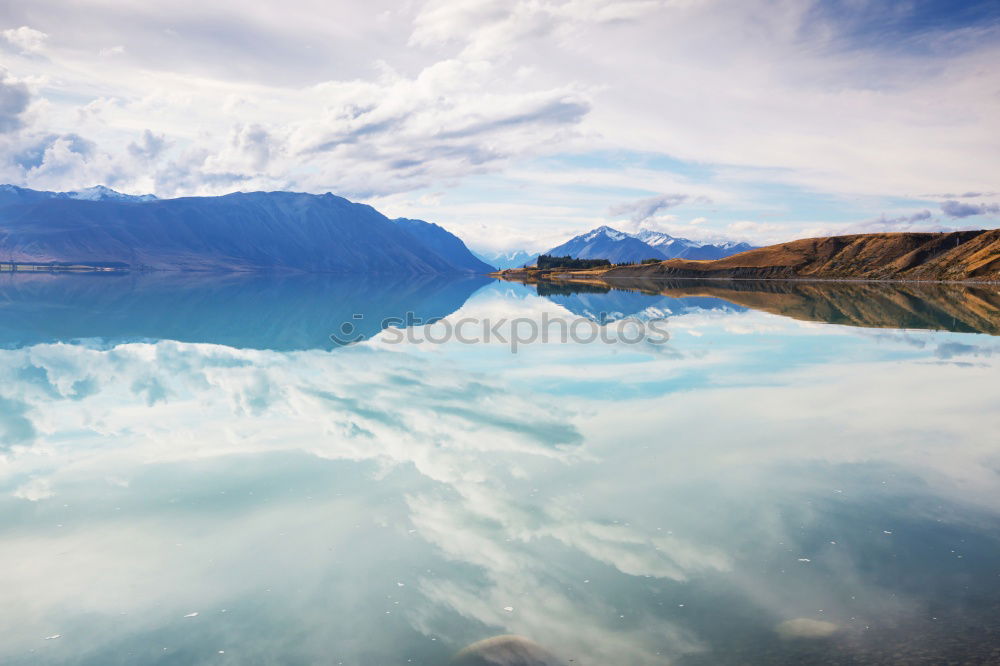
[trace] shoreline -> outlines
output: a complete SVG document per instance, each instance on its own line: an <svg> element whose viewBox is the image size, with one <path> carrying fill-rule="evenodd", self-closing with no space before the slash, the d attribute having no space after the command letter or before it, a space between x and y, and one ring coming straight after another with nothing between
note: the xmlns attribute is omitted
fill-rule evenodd
<svg viewBox="0 0 1000 666"><path fill-rule="evenodd" d="M442 274L469 277L482 277L525 284L544 282L551 283L603 284L615 288L615 281L633 281L638 279L652 281L691 281L715 283L738 282L842 283L847 284L889 284L930 285L941 284L979 286L1000 286L1000 280L946 280L903 278L866 278L798 276L788 277L683 276L665 275L606 275L611 268L600 271L557 271L553 269L517 270L508 270L477 274L470 273ZM74 265L20 264L0 263L0 274L89 274L93 273L114 274L168 274L259 275L295 273L325 275L384 276L384 273L345 273L261 270L219 271L138 269L121 267Z"/></svg>
<svg viewBox="0 0 1000 666"><path fill-rule="evenodd" d="M490 277L504 281L528 284L539 282L569 282L584 283L603 282L612 287L611 281L618 280L689 281L722 282L802 282L900 284L944 284L967 285L1000 285L1000 280L950 280L899 278L814 277L808 276L782 277L691 276L657 275L606 275L607 269L602 273L562 271L555 274L550 268L530 271L513 271L509 270L486 274Z"/></svg>
<svg viewBox="0 0 1000 666"><path fill-rule="evenodd" d="M68 273L117 272L122 273L129 272L129 269L121 267L95 266L91 266L75 264L67 265L39 264L4 262L0 264L0 273L40 273L51 272Z"/></svg>

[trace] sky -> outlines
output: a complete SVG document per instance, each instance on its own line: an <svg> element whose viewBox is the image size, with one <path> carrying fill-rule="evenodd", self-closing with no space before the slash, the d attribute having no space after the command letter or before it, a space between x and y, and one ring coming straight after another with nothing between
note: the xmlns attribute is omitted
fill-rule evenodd
<svg viewBox="0 0 1000 666"><path fill-rule="evenodd" d="M856 232L1000 227L1000 5L994 1L772 0L285 0L281 2L104 0L0 0L0 182L60 192L102 184L123 192L168 197L262 190L327 191L372 205L387 214L437 221L478 250L544 250L603 223L630 232L648 228L694 239L732 238L761 244L803 237Z"/></svg>

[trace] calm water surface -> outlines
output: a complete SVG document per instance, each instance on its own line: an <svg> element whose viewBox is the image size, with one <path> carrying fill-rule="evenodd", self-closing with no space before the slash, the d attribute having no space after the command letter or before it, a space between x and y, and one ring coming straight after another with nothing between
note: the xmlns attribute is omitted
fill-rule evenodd
<svg viewBox="0 0 1000 666"><path fill-rule="evenodd" d="M548 663L589 665L999 662L1000 652L1000 347L998 291L907 287L631 284L628 290L456 280L7 275L0 282L0 664L441 665L470 643L507 633L527 637L552 653ZM542 319L659 323L671 334L667 344L614 342L525 344L514 355L504 342L430 344L416 340L461 319ZM435 324L411 327L412 343L379 322L408 313ZM329 337L347 321L359 343L341 347Z"/></svg>

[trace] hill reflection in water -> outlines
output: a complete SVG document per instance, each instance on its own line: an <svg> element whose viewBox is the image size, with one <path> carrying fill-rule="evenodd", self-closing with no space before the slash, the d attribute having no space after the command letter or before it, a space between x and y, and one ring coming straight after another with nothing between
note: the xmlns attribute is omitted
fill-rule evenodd
<svg viewBox="0 0 1000 666"><path fill-rule="evenodd" d="M758 310L799 320L860 327L941 330L1000 335L1000 286L923 283L687 280L662 280L635 278L609 278L605 281L549 281L536 283L538 294L558 303L575 314L599 321L603 312L607 321L657 310L667 317L697 308L712 310Z"/></svg>
<svg viewBox="0 0 1000 666"><path fill-rule="evenodd" d="M348 339L367 339L381 331L383 318L404 318L408 312L426 322L448 316L462 306L477 289L490 282L487 278L444 276L340 276L309 274L205 274L189 273L95 274L32 274L4 275L0 281L0 346L9 348L33 344L98 338L111 343L144 340L166 340L220 344L232 347L283 351L333 348L339 344L329 336L340 332L342 324L350 324Z"/></svg>

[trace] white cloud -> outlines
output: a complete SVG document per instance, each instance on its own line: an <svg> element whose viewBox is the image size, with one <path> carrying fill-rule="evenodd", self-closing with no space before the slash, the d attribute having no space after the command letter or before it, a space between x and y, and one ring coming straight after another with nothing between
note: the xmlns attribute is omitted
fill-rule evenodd
<svg viewBox="0 0 1000 666"><path fill-rule="evenodd" d="M12 496L29 501L35 502L53 497L54 493L49 479L39 478L41 479L33 479L21 485L12 492Z"/></svg>
<svg viewBox="0 0 1000 666"><path fill-rule="evenodd" d="M44 48L49 36L45 33L26 26L22 26L17 28L7 29L0 32L0 37L9 45L23 54L39 54Z"/></svg>
<svg viewBox="0 0 1000 666"><path fill-rule="evenodd" d="M103 57L109 57L121 55L125 53L125 47L121 45L115 45L117 46L108 47L100 49L99 55Z"/></svg>
<svg viewBox="0 0 1000 666"><path fill-rule="evenodd" d="M140 94L118 99L100 98L74 110L90 136L101 135L100 150L88 160L53 152L40 167L13 172L15 183L70 188L86 173L88 183L101 182L131 190L140 186L128 180L151 176L158 194L219 193L235 189L280 188L335 192L357 198L410 190L501 168L512 159L534 154L567 137L590 108L585 96L570 87L533 91L502 83L503 73L485 61L443 60L408 77L388 69L375 81L329 81L305 88L281 91L277 97L262 97L263 90L231 85L224 103L237 117L214 115L217 108L208 82L181 78L168 88L161 81L135 82ZM143 150L143 169L135 169L136 147L147 141L146 131L175 148L174 152ZM255 100L234 108L233 99ZM115 141L129 147L124 153L114 148ZM146 127L154 116L161 124ZM192 123L192 113L203 122Z"/></svg>

